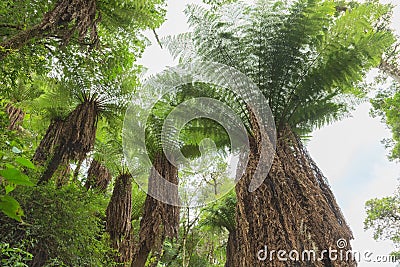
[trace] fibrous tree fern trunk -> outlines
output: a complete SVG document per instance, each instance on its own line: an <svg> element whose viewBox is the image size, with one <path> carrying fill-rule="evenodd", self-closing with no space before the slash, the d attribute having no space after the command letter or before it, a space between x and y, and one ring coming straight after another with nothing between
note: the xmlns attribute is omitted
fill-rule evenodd
<svg viewBox="0 0 400 267"><path fill-rule="evenodd" d="M14 50L18 50L34 39L39 39L44 38L49 35L55 35L61 39L64 44L69 42L76 31L81 42L87 34L90 33L90 38L93 44L97 44L98 40L97 31L97 24L101 17L97 15L96 0L58 0L53 9L46 13L40 23L20 32L14 36L0 43L0 45L3 49L0 53L0 61Z"/></svg>
<svg viewBox="0 0 400 267"><path fill-rule="evenodd" d="M159 183L157 183L157 173L170 182L177 185L178 183L178 169L172 164L171 164L163 153L158 153L155 157L149 180L149 185L148 189L151 194L146 197L143 216L140 225L139 242L134 254L134 255L131 267L144 267L148 256L152 250L161 247L166 237L171 238L175 238L178 236L179 220L179 207L173 206L159 201L150 195L167 195L177 203L178 197L178 191L174 192L163 192L164 188L161 188Z"/></svg>
<svg viewBox="0 0 400 267"><path fill-rule="evenodd" d="M310 157L300 140L289 127L279 130L278 135L276 154L273 164L266 178L260 187L253 192L249 192L248 188L260 157L259 151L260 137L253 118L254 136L250 137L251 150L247 167L243 176L236 186L237 201L236 214L236 237L235 248L228 250L227 261L229 267L272 266L355 266L355 261L330 260L326 252L322 260L318 260L323 250L338 249L336 241L343 239L349 244L352 234L338 206L326 179ZM314 250L316 254L316 261L283 261L278 259L277 254L278 250L285 250L287 259L289 251L296 250L299 254L299 259L302 260L302 251ZM344 248L344 252L351 249L349 245ZM271 250L276 252L271 256Z"/></svg>
<svg viewBox="0 0 400 267"><path fill-rule="evenodd" d="M105 192L112 178L112 176L108 168L95 159L93 159L89 168L86 181L85 186L87 190L92 189L97 189L103 192Z"/></svg>
<svg viewBox="0 0 400 267"><path fill-rule="evenodd" d="M8 115L10 122L8 128L10 130L19 130L22 123L24 119L25 114L22 110L22 109L15 107L11 104L7 104L6 107L6 111Z"/></svg>
<svg viewBox="0 0 400 267"><path fill-rule="evenodd" d="M55 147L57 146L60 139L61 131L62 133L63 125L64 121L60 118L56 118L51 121L49 126L44 136L36 150L34 155L33 157L33 161L38 164L43 165L54 152Z"/></svg>
<svg viewBox="0 0 400 267"><path fill-rule="evenodd" d="M131 261L132 257L132 248L131 227L132 205L132 176L129 174L121 174L116 179L112 196L106 211L106 230L110 235L111 244L113 248L117 250L119 254L116 258L116 262L125 264Z"/></svg>
<svg viewBox="0 0 400 267"><path fill-rule="evenodd" d="M60 165L66 165L71 160L78 160L86 157L87 153L91 151L94 145L97 127L98 114L99 110L96 101L92 100L87 100L82 103L72 112L70 114L62 125L62 129L60 135L58 143L46 169L38 183L44 183L50 180L53 175Z"/></svg>
<svg viewBox="0 0 400 267"><path fill-rule="evenodd" d="M234 264L234 256L236 248L236 247L235 243L237 242L236 239L236 231L234 230L229 232L228 239L226 247L226 254L227 256L225 266L226 267L236 266Z"/></svg>

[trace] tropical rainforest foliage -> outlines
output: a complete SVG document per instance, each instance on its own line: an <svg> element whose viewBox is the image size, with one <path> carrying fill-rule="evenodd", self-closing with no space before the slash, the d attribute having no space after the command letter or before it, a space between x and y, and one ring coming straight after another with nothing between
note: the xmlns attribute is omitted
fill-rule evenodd
<svg viewBox="0 0 400 267"><path fill-rule="evenodd" d="M261 122L243 96L233 94L229 89L202 83L182 84L175 92L159 100L151 110L146 126L146 146L154 168L148 173L144 168L128 169L122 146L124 116L134 94L140 89L143 67L136 63L148 44L143 31L154 32L165 20L166 4L164 0L62 0L47 1L5 0L0 3L0 258L0 266L244 266L287 266L283 261L259 262L257 251L264 246L289 250L311 247L319 251L335 246L339 237L350 241L353 237L326 179L306 150L303 141L315 129L345 117L368 92L362 84L369 70L377 66L394 78L399 72L392 59L396 54L395 38L389 27L391 7L372 0L364 2L320 0L266 1L206 0L204 6L189 5L186 10L191 32L158 40L182 63L205 61L224 64L240 71L256 84L270 106L276 127L276 154L270 171L263 174L260 187L253 192L248 190L258 162L265 159L261 139L267 138L261 130ZM238 163L244 175L231 191L217 182L229 180L225 161L230 148L227 133L219 124L207 119L192 120L181 130L178 141L169 136L168 142L178 145L185 156L195 160L203 155L206 137L212 139L218 151L206 160L216 166L200 165L196 174L186 166L174 166L168 159L161 136L163 123L176 106L199 97L215 98L232 109L244 125L251 148L247 165ZM149 190L156 190L156 171L172 184L181 185L195 177L203 180L215 201L203 207L189 208L172 206L145 194L134 181L138 176L148 178ZM398 196L367 202L368 216L365 227L375 229L375 236L398 241ZM393 131L393 140L389 141L394 159L400 158L399 86L395 84L387 90L381 90L373 101L376 114L381 116ZM331 262L326 256L323 261L302 263L298 266L354 266L354 262ZM203 201L209 201L211 197L199 189ZM190 202L193 196L187 195L180 202ZM178 199L178 192L173 191L170 197ZM167 82L173 76L159 76ZM138 92L144 96L153 92Z"/></svg>

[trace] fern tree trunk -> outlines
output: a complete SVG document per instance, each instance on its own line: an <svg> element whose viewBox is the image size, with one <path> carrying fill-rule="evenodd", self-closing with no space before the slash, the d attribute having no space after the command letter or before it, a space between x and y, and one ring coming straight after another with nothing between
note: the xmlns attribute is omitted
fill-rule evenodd
<svg viewBox="0 0 400 267"><path fill-rule="evenodd" d="M284 250L288 253L292 250L297 250L300 254L305 250L316 250L317 259L323 250L337 249L337 240L345 239L348 245L353 236L338 206L326 179L311 158L297 136L288 128L278 132L277 151L272 167L262 185L255 192L249 192L248 188L260 156L260 135L254 119L252 119L252 128L256 129L250 141L251 150L248 164L243 177L236 186L237 201L236 212L236 235L233 249L228 249L227 266L232 267L265 266L356 266L355 262L349 261L330 261L325 253L323 260L310 262L280 261L275 253L270 261L270 251ZM344 249L351 249L349 245ZM265 252L267 257L264 261Z"/></svg>
<svg viewBox="0 0 400 267"><path fill-rule="evenodd" d="M56 181L56 186L59 188L69 183L71 179L71 173L72 171L69 163L63 165L62 166L61 164L55 173Z"/></svg>
<svg viewBox="0 0 400 267"><path fill-rule="evenodd" d="M237 242L236 239L236 232L234 229L233 231L229 231L228 239L226 249L226 254L227 256L225 266L226 267L236 266L234 264L234 256L236 247L235 243Z"/></svg>
<svg viewBox="0 0 400 267"><path fill-rule="evenodd" d="M179 226L179 207L169 205L161 202L147 194L145 202L143 216L140 223L139 242L134 254L134 255L131 267L141 267L145 266L146 261L151 251L160 247L166 238L177 238ZM155 157L152 170L149 179L149 190L153 194L165 194L175 200L178 200L178 191L174 192L163 192L164 188L160 188L159 183L157 183L157 172L165 179L174 184L178 184L178 169L170 163L163 153L159 153Z"/></svg>
<svg viewBox="0 0 400 267"><path fill-rule="evenodd" d="M19 130L22 123L24 119L25 114L22 110L22 109L14 107L12 104L7 104L6 107L6 111L8 115L10 122L8 128L10 130Z"/></svg>
<svg viewBox="0 0 400 267"><path fill-rule="evenodd" d="M85 185L86 189L88 190L92 189L96 189L102 192L105 192L112 178L112 176L110 172L107 167L106 167L98 161L94 159L93 159L89 168L87 178Z"/></svg>
<svg viewBox="0 0 400 267"><path fill-rule="evenodd" d="M98 113L98 107L96 101L91 100L87 100L82 103L72 112L70 114L62 125L62 129L60 134L58 143L56 147L53 155L49 162L45 171L40 179L39 183L45 183L49 181L60 165L64 165L68 164L70 160L78 160L86 157L87 153L91 151L94 145L97 127Z"/></svg>
<svg viewBox="0 0 400 267"><path fill-rule="evenodd" d="M132 201L132 176L129 174L122 174L116 178L115 184L112 196L106 211L106 230L110 235L111 244L113 248L117 250L120 254L115 258L116 262L126 265L131 261L132 257L132 247L133 249L131 234Z"/></svg>
<svg viewBox="0 0 400 267"><path fill-rule="evenodd" d="M58 145L63 127L64 122L61 118L57 118L52 120L44 136L36 150L34 155L33 157L33 161L38 164L43 165L47 162L48 159L54 152L55 147Z"/></svg>
<svg viewBox="0 0 400 267"><path fill-rule="evenodd" d="M90 39L94 45L97 45L98 40L97 31L97 24L100 20L101 17L96 15L97 11L96 0L58 0L53 9L46 13L40 23L20 32L14 36L0 43L0 47L4 48L0 52L0 61L10 54L11 52L22 48L32 40L38 40L44 38L49 35L55 35L61 39L64 44L68 43L76 31L78 34L79 40L83 41L84 37L90 32Z"/></svg>

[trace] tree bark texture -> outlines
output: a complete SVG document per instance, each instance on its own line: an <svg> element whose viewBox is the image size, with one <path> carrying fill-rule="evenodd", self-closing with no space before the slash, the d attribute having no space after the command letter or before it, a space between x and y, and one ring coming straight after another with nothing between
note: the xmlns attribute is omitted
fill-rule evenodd
<svg viewBox="0 0 400 267"><path fill-rule="evenodd" d="M174 206L161 202L149 195L146 196L143 216L140 223L139 242L134 254L134 256L131 267L141 267L145 266L146 261L151 251L160 247L163 243L166 237L171 238L177 238L179 226L179 207ZM178 191L174 192L161 192L166 189L160 187L156 177L157 172L165 179L174 184L178 185L178 171L176 167L170 163L163 153L159 153L155 157L152 170L149 179L149 190L153 195L162 194L167 194L176 200L178 199Z"/></svg>
<svg viewBox="0 0 400 267"><path fill-rule="evenodd" d="M260 187L253 192L249 192L248 188L260 157L260 132L258 131L256 119L252 118L252 127L254 131L254 135L250 137L250 152L248 165L241 167L246 168L243 176L236 186L237 201L236 212L236 236L233 249L229 248L227 252L227 266L241 267L256 266L289 266L356 266L355 261L337 260L331 262L325 253L322 260L310 261L285 261L279 260L276 253L270 257L270 252L283 250L288 253L292 250L296 250L301 255L304 250L315 250L318 259L323 250L338 249L337 240L343 239L348 243L353 238L352 233L345 220L326 179L311 158L299 139L288 127L278 132L276 155L269 173L265 173L266 178ZM264 254L259 251L267 249L267 258L263 260ZM350 245L346 245L344 252L351 249Z"/></svg>
<svg viewBox="0 0 400 267"><path fill-rule="evenodd" d="M11 104L7 104L6 107L6 111L8 115L10 122L8 128L10 130L20 130L20 128L23 122L25 114L22 110L22 109L15 107Z"/></svg>
<svg viewBox="0 0 400 267"><path fill-rule="evenodd" d="M124 264L130 263L132 256L132 247L133 249L131 234L132 199L132 176L129 174L122 174L116 178L116 179L112 196L106 211L106 231L110 234L111 246L119 252L119 255L115 258L116 262Z"/></svg>

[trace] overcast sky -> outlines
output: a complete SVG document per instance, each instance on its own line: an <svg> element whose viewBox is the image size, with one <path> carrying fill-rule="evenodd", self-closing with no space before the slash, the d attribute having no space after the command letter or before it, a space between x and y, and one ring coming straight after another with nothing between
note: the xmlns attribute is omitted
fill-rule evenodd
<svg viewBox="0 0 400 267"><path fill-rule="evenodd" d="M352 113L352 117L325 127L314 132L312 138L307 145L312 156L330 182L333 191L353 232L355 239L352 243L353 249L361 252L369 250L376 255L388 255L393 249L392 243L383 241L377 242L372 238L372 232L363 230L363 222L366 216L365 211L365 202L372 198L392 195L398 183L397 179L400 178L400 164L389 162L387 158L388 152L381 143L382 139L392 136L385 126L381 123L379 118L373 118L369 116L370 105L366 103L361 105ZM169 0L168 6L167 20L161 28L156 31L160 37L177 34L188 31L186 23L186 18L183 11L187 3L202 3L198 0ZM148 70L145 76L160 72L167 66L172 66L176 64L165 49L163 50L157 45L154 36L149 33L146 34L152 43L146 50L139 63L144 65ZM400 7L396 7L394 18L398 18L394 23L394 27L400 31ZM360 262L358 266L394 266L394 264L384 263L374 263ZM395 4L397 0L381 0L382 4L391 2Z"/></svg>

